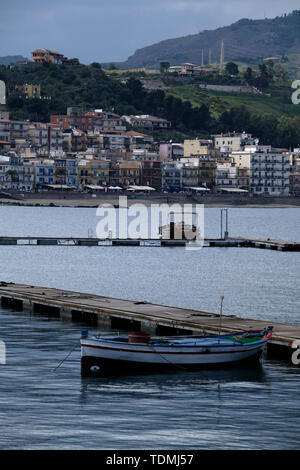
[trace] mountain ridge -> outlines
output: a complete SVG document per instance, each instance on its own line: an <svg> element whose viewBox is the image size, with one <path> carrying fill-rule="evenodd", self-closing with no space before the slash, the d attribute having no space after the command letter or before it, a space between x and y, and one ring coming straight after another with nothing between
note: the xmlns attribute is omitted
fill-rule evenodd
<svg viewBox="0 0 300 470"><path fill-rule="evenodd" d="M183 62L191 62L200 64L202 59L202 50L204 50L204 63L208 63L208 50L211 49L212 62L219 62L221 46L221 41L224 39L225 61L236 61L250 63L256 63L261 62L263 58L274 55L285 56L292 53L300 53L300 10L294 10L293 12L282 16L269 19L261 19L255 20L243 18L230 25L211 30L205 30L198 33L161 41L137 50L126 61L115 64L122 69L126 69L143 67L152 68L159 68L160 61L168 61L172 65L177 65Z"/></svg>
<svg viewBox="0 0 300 470"><path fill-rule="evenodd" d="M21 55L6 55L8 56L4 56L0 57L0 65L4 65L6 66L14 64L17 62L26 61L28 61L29 60L25 57Z"/></svg>

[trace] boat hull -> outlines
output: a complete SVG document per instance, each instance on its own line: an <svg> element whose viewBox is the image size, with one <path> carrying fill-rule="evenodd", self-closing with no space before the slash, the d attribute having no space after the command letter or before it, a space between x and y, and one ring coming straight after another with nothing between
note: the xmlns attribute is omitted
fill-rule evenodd
<svg viewBox="0 0 300 470"><path fill-rule="evenodd" d="M154 348L148 345L132 345L128 344L121 346L112 345L106 342L88 341L82 340L82 347L81 370L82 376L98 376L109 375L117 373L128 373L129 371L145 373L164 370L195 370L211 368L219 368L238 365L248 363L258 362L265 346L265 342L257 344L241 346L240 345L232 346L205 347L191 348L171 348Z"/></svg>

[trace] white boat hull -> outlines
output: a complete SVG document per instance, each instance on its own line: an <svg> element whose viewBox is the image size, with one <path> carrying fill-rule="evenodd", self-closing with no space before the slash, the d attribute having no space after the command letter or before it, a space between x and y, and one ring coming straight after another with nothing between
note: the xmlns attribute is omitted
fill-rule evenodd
<svg viewBox="0 0 300 470"><path fill-rule="evenodd" d="M151 368L157 366L161 368L194 368L213 365L235 363L259 358L265 346L265 343L246 345L220 345L209 347L179 347L155 346L147 344L117 344L114 342L94 340L90 339L86 340L83 339L81 352L82 360L83 375L94 367L95 372L103 368L115 368L130 367Z"/></svg>

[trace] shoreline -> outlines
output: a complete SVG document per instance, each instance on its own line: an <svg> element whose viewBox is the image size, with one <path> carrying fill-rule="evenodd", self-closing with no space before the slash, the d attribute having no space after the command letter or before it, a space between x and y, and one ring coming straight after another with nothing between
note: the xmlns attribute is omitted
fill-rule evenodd
<svg viewBox="0 0 300 470"><path fill-rule="evenodd" d="M213 195L201 197L178 194L169 194L162 193L154 195L127 195L127 205L140 204L147 206L158 204L203 204L207 207L266 208L300 208L300 197L274 197L270 198L256 197L242 197L234 195ZM56 192L19 194L21 193L0 194L0 206L41 207L59 207L82 208L95 208L105 204L111 205L117 208L119 205L119 196L124 196L124 194L97 194L95 198L91 194L83 193L64 193Z"/></svg>
<svg viewBox="0 0 300 470"><path fill-rule="evenodd" d="M6 201L0 200L0 207L33 207L72 208L97 208L102 205L103 201L96 204L93 203L89 204L85 202L73 202L69 201L69 203L54 200L50 202L48 201L36 201L35 203L26 201L22 202L13 202L9 200ZM225 207L237 208L300 208L300 204L298 205L280 204L249 204L227 203L203 203L205 207L218 208L227 208ZM140 200L138 201L128 201L128 207L134 204L142 204L148 207L159 203L153 202ZM118 208L118 204L110 201L105 201L105 204L110 204L116 208Z"/></svg>

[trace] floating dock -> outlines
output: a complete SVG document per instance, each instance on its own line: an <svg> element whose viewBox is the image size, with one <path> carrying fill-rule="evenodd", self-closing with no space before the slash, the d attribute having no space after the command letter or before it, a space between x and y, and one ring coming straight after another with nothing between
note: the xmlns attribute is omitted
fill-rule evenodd
<svg viewBox="0 0 300 470"><path fill-rule="evenodd" d="M85 293L28 285L0 282L0 294L1 306L31 313L41 314L64 320L77 321L96 326L132 331L146 331L154 335L164 336L165 335L210 333L214 334L220 331L224 333L242 331L262 329L270 325L274 325L274 331L272 339L268 344L267 352L270 357L284 358L290 359L295 347L294 342L300 342L300 325L289 324L238 317L234 315L223 315L220 323L220 314L197 310L153 304L146 302L120 299Z"/></svg>
<svg viewBox="0 0 300 470"><path fill-rule="evenodd" d="M28 237L4 236L0 236L0 245L37 246L126 246L163 247L186 246L188 241L183 239L112 239L108 238L104 239L89 237L36 237L32 236ZM269 249L281 251L300 251L300 242L258 238L230 237L226 238L206 238L199 243L206 247L245 247Z"/></svg>

